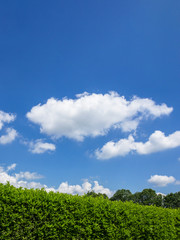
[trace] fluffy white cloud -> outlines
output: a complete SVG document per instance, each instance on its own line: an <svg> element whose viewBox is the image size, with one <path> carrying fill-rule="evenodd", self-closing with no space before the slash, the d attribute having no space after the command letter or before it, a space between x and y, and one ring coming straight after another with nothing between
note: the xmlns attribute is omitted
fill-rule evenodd
<svg viewBox="0 0 180 240"><path fill-rule="evenodd" d="M127 138L129 139L122 139L117 142L115 142L111 141L106 143L101 149L97 149L95 152L97 159L108 159L119 156L124 156L126 155L133 150L135 150L134 141L134 139L132 135L131 135Z"/></svg>
<svg viewBox="0 0 180 240"><path fill-rule="evenodd" d="M47 151L55 151L56 148L54 144L50 143L43 142L43 140L39 139L34 142L31 141L28 145L29 145L29 149L32 153L39 154L43 153Z"/></svg>
<svg viewBox="0 0 180 240"><path fill-rule="evenodd" d="M119 128L123 131L131 131L136 129L140 121L149 117L155 118L164 115L168 115L172 112L173 108L169 107L165 104L157 105L151 99L134 97L131 101L127 101L123 96L119 96L116 92L112 92L105 94L90 94L86 93L76 95L76 99L69 99L65 98L61 100L51 98L44 104L35 106L26 115L29 120L36 124L40 125L41 132L46 134L55 138L65 137L82 141L85 137L90 136L94 137L106 134L110 128Z"/></svg>
<svg viewBox="0 0 180 240"><path fill-rule="evenodd" d="M0 111L0 130L1 130L4 124L5 123L9 123L13 121L14 121L16 116L13 114L6 113L2 111Z"/></svg>
<svg viewBox="0 0 180 240"><path fill-rule="evenodd" d="M155 152L162 151L168 149L175 148L180 146L180 131L177 131L173 133L166 137L164 133L160 131L155 131L149 138L149 140L145 143L138 142L136 143L135 144L136 151L140 154L147 154Z"/></svg>
<svg viewBox="0 0 180 240"><path fill-rule="evenodd" d="M87 181L86 181L81 185L69 185L68 182L65 182L61 183L57 191L62 193L77 194L81 195L87 193L89 191L94 191L96 193L100 193L105 194L109 197L111 197L113 193L110 189L106 188L105 188L101 185L99 185L98 181L94 181L94 186L90 183Z"/></svg>
<svg viewBox="0 0 180 240"><path fill-rule="evenodd" d="M33 188L41 188L45 186L37 182L29 182L29 180L32 180L41 178L43 177L36 173L24 172L22 172L13 174L9 174L8 171L10 170L14 170L16 166L16 164L11 164L13 165L8 166L6 171L3 167L0 167L0 183L6 184L4 183L10 182L10 184L16 187Z"/></svg>
<svg viewBox="0 0 180 240"><path fill-rule="evenodd" d="M175 183L176 179L172 176L160 175L153 175L148 181L148 182L153 184L159 187L164 187L168 185L168 184Z"/></svg>
<svg viewBox="0 0 180 240"><path fill-rule="evenodd" d="M50 191L63 193L83 195L89 191L93 191L96 193L104 193L108 196L110 197L114 194L113 193L110 189L106 188L105 188L101 185L99 185L98 181L94 181L92 185L88 180L84 181L82 185L69 185L68 182L62 182L56 190L54 187L49 187L39 182L31 181L32 180L43 178L44 177L36 173L24 172L9 174L8 171L13 170L15 169L16 165L17 164L13 164L9 166L8 166L6 171L3 167L0 166L0 183L6 184L5 183L9 180L10 184L16 187L21 187L30 189L31 188L39 188L39 189L43 188L48 192Z"/></svg>
<svg viewBox="0 0 180 240"><path fill-rule="evenodd" d="M56 190L61 193L76 194L80 194L80 195L84 193L85 191L83 187L79 185L69 185L68 182L65 182L61 183L58 189Z"/></svg>
<svg viewBox="0 0 180 240"><path fill-rule="evenodd" d="M99 185L98 181L94 181L94 187L91 189L96 193L100 193L105 194L110 197L111 195L112 197L113 192L112 194L112 190L111 192L108 188L105 188L101 185Z"/></svg>
<svg viewBox="0 0 180 240"><path fill-rule="evenodd" d="M0 144L7 144L12 142L13 141L14 141L18 134L17 133L15 129L11 128L7 128L6 130L6 134L1 136L0 137ZM2 111L0 111L0 130L1 130L4 124L5 123L9 123L15 120L16 116L13 114L6 113Z"/></svg>
<svg viewBox="0 0 180 240"><path fill-rule="evenodd" d="M7 144L12 142L13 141L14 141L18 134L17 133L15 129L11 128L7 128L6 131L6 135L2 135L0 138L0 144Z"/></svg>
<svg viewBox="0 0 180 240"><path fill-rule="evenodd" d="M115 142L111 141L105 144L101 149L97 149L95 152L95 156L99 159L109 159L114 157L123 156L124 156L131 152L136 152L139 154L148 154L165 150L175 148L180 146L180 131L177 131L167 136L162 132L160 131L156 131L152 134L151 134L148 141L144 143L142 142L136 142L131 134L128 138L129 139L122 139L117 142Z"/></svg>

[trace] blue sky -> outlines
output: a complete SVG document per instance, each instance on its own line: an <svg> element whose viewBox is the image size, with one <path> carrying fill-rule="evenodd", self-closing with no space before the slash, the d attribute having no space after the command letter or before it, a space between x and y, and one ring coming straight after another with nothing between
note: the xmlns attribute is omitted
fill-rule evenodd
<svg viewBox="0 0 180 240"><path fill-rule="evenodd" d="M8 180L16 186L33 187L43 187L56 191L82 194L90 190L107 193L109 196L115 191L122 188L129 189L133 192L140 191L146 188L152 188L159 192L167 193L179 191L180 183L180 131L179 127L180 117L179 93L180 89L180 50L179 46L180 38L180 2L176 0L172 1L161 0L143 1L81 1L10 1L6 0L0 3L0 116L0 181L4 183Z"/></svg>

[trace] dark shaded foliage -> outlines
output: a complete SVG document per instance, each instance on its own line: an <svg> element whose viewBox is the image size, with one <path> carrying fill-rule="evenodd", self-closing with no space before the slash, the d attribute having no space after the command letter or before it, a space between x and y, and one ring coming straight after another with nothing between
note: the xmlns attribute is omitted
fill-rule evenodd
<svg viewBox="0 0 180 240"><path fill-rule="evenodd" d="M177 193L171 193L165 196L164 199L164 207L169 208L180 208L180 192L175 192Z"/></svg>
<svg viewBox="0 0 180 240"><path fill-rule="evenodd" d="M132 192L131 194L130 190L122 189L117 191L116 192L110 200L115 201L115 200L119 200L123 202L132 200Z"/></svg>
<svg viewBox="0 0 180 240"><path fill-rule="evenodd" d="M93 192L95 191L90 191L86 194L87 196L96 197L94 198L99 197L103 197L104 199L108 199L108 196L106 194L98 193Z"/></svg>
<svg viewBox="0 0 180 240"><path fill-rule="evenodd" d="M175 193L171 193L165 196L163 196L160 194L156 194L156 192L154 190L150 189L145 189L141 192L137 192L133 194L128 190L122 189L121 190L117 190L115 194L110 198L110 200L115 201L115 200L124 202L126 201L130 201L143 205L152 205L160 207L169 208L180 208L180 192Z"/></svg>

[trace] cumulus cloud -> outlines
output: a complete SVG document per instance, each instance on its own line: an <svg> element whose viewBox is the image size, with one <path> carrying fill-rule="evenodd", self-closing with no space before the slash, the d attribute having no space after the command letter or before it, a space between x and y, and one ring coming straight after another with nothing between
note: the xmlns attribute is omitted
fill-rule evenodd
<svg viewBox="0 0 180 240"><path fill-rule="evenodd" d="M155 131L149 138L149 140L145 143L140 143L142 142L136 143L135 142L136 150L139 154L147 154L155 152L162 151L168 149L175 148L180 146L180 131L177 131L173 133L166 137L164 133L160 131Z"/></svg>
<svg viewBox="0 0 180 240"><path fill-rule="evenodd" d="M10 114L2 111L0 111L0 130L1 130L5 122L6 123L10 123L10 122L14 121L16 116L14 114Z"/></svg>
<svg viewBox="0 0 180 240"><path fill-rule="evenodd" d="M88 192L89 191L94 191L96 193L100 193L105 194L109 197L111 197L113 193L110 189L106 188L105 188L101 185L99 185L98 181L93 181L94 185L93 185L86 180L82 185L69 185L68 182L65 182L61 183L57 191L62 193L77 194L82 195Z"/></svg>
<svg viewBox="0 0 180 240"><path fill-rule="evenodd" d="M132 135L131 135L127 138L129 139L122 139L117 142L115 142L111 141L106 143L101 149L97 149L95 152L97 159L108 159L119 156L124 156L126 155L133 150L135 150L134 141L134 139Z"/></svg>
<svg viewBox="0 0 180 240"><path fill-rule="evenodd" d="M86 192L86 188L85 190L84 186L76 185L69 185L68 182L62 182L57 190L58 192L62 193L75 194L79 194L81 195ZM90 186L91 188L91 185L89 182Z"/></svg>
<svg viewBox="0 0 180 240"><path fill-rule="evenodd" d="M15 140L15 139L17 136L18 135L16 130L12 128L7 128L6 130L6 134L1 136L0 139L0 144L4 144L2 145L10 143Z"/></svg>
<svg viewBox="0 0 180 240"><path fill-rule="evenodd" d="M142 119L146 119L149 117L156 118L164 115L168 115L172 112L173 108L169 107L165 104L157 105L153 100L146 98L142 98L134 97L131 101L126 100L123 96L119 96L116 92L110 92L106 94L90 94L86 93L76 95L76 99L69 99L65 98L61 100L52 98L48 99L46 103L42 105L40 104L32 108L30 112L27 113L27 118L34 123L40 125L40 131L55 138L59 138L64 136L68 138L74 139L79 141L83 141L85 137L89 136L94 137L107 134L110 128L118 128L123 131L128 132L136 129Z"/></svg>
<svg viewBox="0 0 180 240"><path fill-rule="evenodd" d="M99 185L98 181L94 181L94 186L92 190L96 193L100 193L105 194L110 197L111 195L112 197L112 191L111 191L107 188L105 188L101 185Z"/></svg>
<svg viewBox="0 0 180 240"><path fill-rule="evenodd" d="M150 183L151 183L156 186L160 187L164 187L168 185L169 184L175 183L176 181L176 180L173 176L159 175L154 175L147 181Z"/></svg>
<svg viewBox="0 0 180 240"><path fill-rule="evenodd" d="M6 134L1 136L0 137L0 144L4 145L5 144L12 143L10 142L14 141L18 134L17 133L15 129L11 128L7 128L6 130ZM9 123L15 120L16 116L14 114L10 114L2 111L0 111L0 130L2 129L5 123Z"/></svg>
<svg viewBox="0 0 180 240"><path fill-rule="evenodd" d="M25 172L16 173L12 174L9 174L8 171L13 170L15 169L16 165L17 164L12 164L6 168L7 170L0 166L0 183L6 184L9 181L11 185L15 186L16 187L21 187L30 189L31 188L40 188L38 189L44 188L47 192L51 191L55 192L66 193L76 195L74 194L82 195L88 192L89 191L93 191L96 193L104 193L109 197L113 196L113 192L109 189L104 187L97 182L99 181L93 181L95 182L91 183L87 180L86 180L81 184L83 185L69 185L68 182L62 182L57 189L53 187L49 187L46 185L39 182L31 181L33 180L40 179L44 177L34 172L32 173L27 171Z"/></svg>
<svg viewBox="0 0 180 240"><path fill-rule="evenodd" d="M13 174L9 174L8 171L13 170L15 169L16 165L17 164L13 164L9 166L8 166L6 171L3 167L0 167L0 183L6 184L4 183L10 182L10 184L16 187L31 188L42 188L46 185L43 185L37 182L29 181L30 180L38 179L43 177L36 173L24 172L17 173Z"/></svg>
<svg viewBox="0 0 180 240"><path fill-rule="evenodd" d="M131 135L126 139L122 139L117 142L115 142L111 141L106 143L101 149L97 149L95 152L95 156L99 159L109 159L115 157L128 155L131 152L135 152L142 155L143 154L148 154L178 147L180 146L180 131L177 131L167 136L162 132L160 131L156 131L152 134L151 134L148 141L144 143L142 142L137 142L135 141L133 136Z"/></svg>
<svg viewBox="0 0 180 240"><path fill-rule="evenodd" d="M37 154L41 154L48 151L55 151L56 148L54 144L45 142L44 143L42 139L39 139L33 142L32 140L29 144L28 142L29 148L29 149L32 153Z"/></svg>

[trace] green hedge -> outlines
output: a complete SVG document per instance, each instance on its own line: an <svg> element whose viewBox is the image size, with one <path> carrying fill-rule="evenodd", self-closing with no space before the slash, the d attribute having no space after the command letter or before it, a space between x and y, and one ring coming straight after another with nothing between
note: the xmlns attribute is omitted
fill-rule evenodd
<svg viewBox="0 0 180 240"><path fill-rule="evenodd" d="M122 203L121 201L112 202L108 199L83 196L74 196L66 194L54 193L52 192L48 193L44 190L38 190L18 189L8 184L4 185L0 183L0 239L8 240L41 239L66 239L105 239L109 240L118 239L159 239L170 239L180 239L180 209L166 209L150 206L143 206L129 202Z"/></svg>

